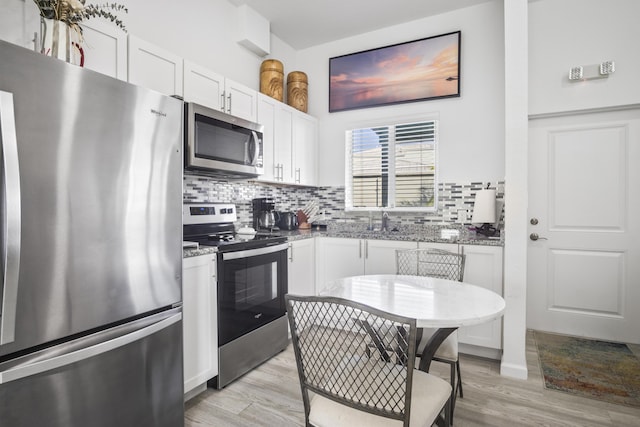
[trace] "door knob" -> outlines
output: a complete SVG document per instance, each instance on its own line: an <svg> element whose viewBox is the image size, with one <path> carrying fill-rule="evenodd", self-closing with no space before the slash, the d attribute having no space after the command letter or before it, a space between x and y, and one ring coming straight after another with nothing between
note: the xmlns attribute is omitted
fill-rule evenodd
<svg viewBox="0 0 640 427"><path fill-rule="evenodd" d="M531 233L530 235L530 239L534 241L541 240L548 240L547 238L541 237L536 233Z"/></svg>
<svg viewBox="0 0 640 427"><path fill-rule="evenodd" d="M536 218L531 218L530 223L533 225L537 225L538 223L538 219Z"/></svg>

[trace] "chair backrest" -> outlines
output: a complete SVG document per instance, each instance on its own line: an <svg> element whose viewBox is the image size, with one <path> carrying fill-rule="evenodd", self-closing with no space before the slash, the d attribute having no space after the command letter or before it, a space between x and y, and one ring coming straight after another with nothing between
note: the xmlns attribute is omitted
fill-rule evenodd
<svg viewBox="0 0 640 427"><path fill-rule="evenodd" d="M409 425L411 393L416 349L416 320L398 316L344 299L331 297L305 297L286 295L285 299L305 410L306 419L308 424L310 409L309 391L350 407L384 417L402 420L405 426Z"/></svg>
<svg viewBox="0 0 640 427"><path fill-rule="evenodd" d="M396 258L397 274L435 277L458 281L463 281L464 271L465 255L434 248L424 248L420 249L396 250Z"/></svg>

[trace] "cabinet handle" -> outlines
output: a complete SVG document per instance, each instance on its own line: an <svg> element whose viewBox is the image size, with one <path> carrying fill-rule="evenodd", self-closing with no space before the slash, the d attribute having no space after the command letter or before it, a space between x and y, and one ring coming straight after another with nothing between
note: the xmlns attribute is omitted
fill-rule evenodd
<svg viewBox="0 0 640 427"><path fill-rule="evenodd" d="M230 92L228 96L227 95L228 105L227 109L228 108L227 112L230 113L231 113L232 107L232 95Z"/></svg>
<svg viewBox="0 0 640 427"><path fill-rule="evenodd" d="M284 180L284 168L283 164L280 164L279 167L280 171L279 176L279 180L282 181Z"/></svg>
<svg viewBox="0 0 640 427"><path fill-rule="evenodd" d="M226 101L225 92L223 91L221 95L221 110L222 112L226 112L225 101Z"/></svg>
<svg viewBox="0 0 640 427"><path fill-rule="evenodd" d="M296 183L300 183L301 172L300 168L297 168L296 171L296 180L295 178Z"/></svg>
<svg viewBox="0 0 640 427"><path fill-rule="evenodd" d="M289 248L288 246L289 252L289 261L292 262L293 262L293 249L292 244L289 244Z"/></svg>
<svg viewBox="0 0 640 427"><path fill-rule="evenodd" d="M368 240L363 241L365 242L365 259L368 259Z"/></svg>

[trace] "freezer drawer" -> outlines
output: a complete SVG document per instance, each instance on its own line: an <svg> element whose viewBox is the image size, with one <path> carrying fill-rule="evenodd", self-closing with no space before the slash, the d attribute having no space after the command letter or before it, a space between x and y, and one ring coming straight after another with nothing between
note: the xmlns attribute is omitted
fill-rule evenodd
<svg viewBox="0 0 640 427"><path fill-rule="evenodd" d="M87 427L140 426L169 427L183 426L182 331L181 308L169 311L34 354L0 365L0 419L3 425L15 427L49 426L58 427Z"/></svg>

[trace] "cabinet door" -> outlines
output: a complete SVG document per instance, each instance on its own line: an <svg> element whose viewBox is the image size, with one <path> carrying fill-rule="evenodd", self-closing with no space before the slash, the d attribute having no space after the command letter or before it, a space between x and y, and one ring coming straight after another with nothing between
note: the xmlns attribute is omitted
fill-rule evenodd
<svg viewBox="0 0 640 427"><path fill-rule="evenodd" d="M396 274L396 250L401 249L417 249L417 243L404 241L376 240L365 240L365 274Z"/></svg>
<svg viewBox="0 0 640 427"><path fill-rule="evenodd" d="M502 247L471 245L463 245L462 249L465 255L465 261L464 282L479 286L493 291L502 296L503 294ZM489 348L498 349L502 349L502 317L489 323L480 324L476 326L459 328L459 342Z"/></svg>
<svg viewBox="0 0 640 427"><path fill-rule="evenodd" d="M419 242L418 244L418 248L431 248L443 250L448 251L454 253L458 253L459 249L457 243L447 243L425 242Z"/></svg>
<svg viewBox="0 0 640 427"><path fill-rule="evenodd" d="M223 76L210 70L186 60L184 62L184 100L187 102L193 102L213 109L222 111L222 99L224 88L225 80Z"/></svg>
<svg viewBox="0 0 640 427"><path fill-rule="evenodd" d="M128 39L129 43L128 50L128 82L138 85L169 95L175 95L182 96L183 92L183 63L182 58L175 54L129 34Z"/></svg>
<svg viewBox="0 0 640 427"><path fill-rule="evenodd" d="M113 25L97 20L91 20L82 25L84 42L82 45L84 52L84 67L121 80L127 81L127 38L125 32Z"/></svg>
<svg viewBox="0 0 640 427"><path fill-rule="evenodd" d="M293 134L292 145L294 164L293 170L295 183L306 185L315 185L317 182L316 163L317 129L317 120L311 116L300 112L296 112L293 117Z"/></svg>
<svg viewBox="0 0 640 427"><path fill-rule="evenodd" d="M288 283L288 292L292 294L309 296L310 295L315 295L315 246L314 239L305 239L303 240L294 241L289 244Z"/></svg>
<svg viewBox="0 0 640 427"><path fill-rule="evenodd" d="M185 393L204 383L218 374L217 327L217 292L215 256L206 255L183 259L183 347L184 369L184 389Z"/></svg>
<svg viewBox="0 0 640 427"><path fill-rule="evenodd" d="M41 42L36 39L42 39L40 32L40 17L39 10L35 2L19 0L3 0L0 3L0 40L6 41L32 50L39 51Z"/></svg>
<svg viewBox="0 0 640 427"><path fill-rule="evenodd" d="M325 237L321 237L317 239L316 289L318 293L322 292L328 283L339 278L360 275L364 274L364 241L359 239Z"/></svg>
<svg viewBox="0 0 640 427"><path fill-rule="evenodd" d="M257 122L257 92L250 88L227 78L225 81L225 94L226 98L225 102L225 106L228 113L233 115L253 122Z"/></svg>
<svg viewBox="0 0 640 427"><path fill-rule="evenodd" d="M276 121L275 123L276 110L278 101L259 92L258 97L258 122L264 126L263 137L263 158L264 174L257 179L263 181L272 181L276 180L278 170L276 170L275 156L275 131Z"/></svg>
<svg viewBox="0 0 640 427"><path fill-rule="evenodd" d="M293 116L294 112L292 108L282 103L278 103L275 113L274 154L274 160L278 169L277 180L288 183L293 183L292 160L292 132Z"/></svg>

